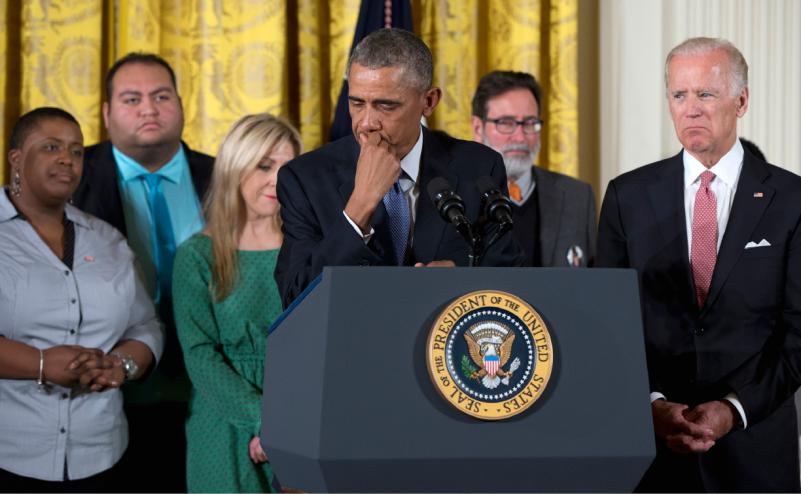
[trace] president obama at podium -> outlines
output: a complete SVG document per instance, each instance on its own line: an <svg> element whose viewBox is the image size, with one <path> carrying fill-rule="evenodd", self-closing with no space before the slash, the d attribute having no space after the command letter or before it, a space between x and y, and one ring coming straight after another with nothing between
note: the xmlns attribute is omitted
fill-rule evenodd
<svg viewBox="0 0 801 494"><path fill-rule="evenodd" d="M440 99L442 90L433 86L433 61L429 48L412 33L398 29L381 29L364 38L354 50L348 63L349 105L353 134L296 158L279 171L278 188L285 237L274 273L285 307L327 266L464 266L468 264L468 245L455 228L443 220L428 193L432 179L443 178L464 201L465 217L472 222L479 216L480 196L475 180L488 176L505 196L507 192L505 169L500 155L484 145L455 139L429 130L421 125L421 118L430 116ZM522 264L521 251L510 235L506 235L486 250L481 266L512 266Z"/></svg>

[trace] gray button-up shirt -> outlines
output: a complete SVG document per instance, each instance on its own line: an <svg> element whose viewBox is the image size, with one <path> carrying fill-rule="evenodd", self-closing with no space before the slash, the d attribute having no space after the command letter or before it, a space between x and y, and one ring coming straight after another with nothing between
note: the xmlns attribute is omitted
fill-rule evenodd
<svg viewBox="0 0 801 494"><path fill-rule="evenodd" d="M65 214L75 227L75 244L73 270L69 269L48 247L28 222L20 217L4 190L0 189L0 335L42 349L58 345L78 345L110 351L122 339L135 339L147 345L158 360L163 349L163 330L155 314L153 305L134 267L134 256L121 234L108 224L69 205ZM118 388L101 392L75 391L54 384L41 391L34 380L0 379L0 468L23 476L52 481L64 480L66 466L68 479L81 479L108 469L120 459L128 443L127 422L122 409L122 395Z"/></svg>

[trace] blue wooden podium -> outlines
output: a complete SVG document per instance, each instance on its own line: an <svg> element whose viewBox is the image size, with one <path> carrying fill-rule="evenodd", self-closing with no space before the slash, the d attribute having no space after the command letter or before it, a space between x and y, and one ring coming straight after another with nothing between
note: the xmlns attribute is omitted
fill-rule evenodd
<svg viewBox="0 0 801 494"><path fill-rule="evenodd" d="M262 442L281 483L309 492L563 492L632 491L655 455L637 278L634 270L537 268L482 268L326 267L316 285L268 337L264 385ZM433 321L451 300L475 290L500 290L525 299L547 322L555 351L555 364L546 392L528 411L503 421L483 421L458 412L437 393L426 368L426 341Z"/></svg>

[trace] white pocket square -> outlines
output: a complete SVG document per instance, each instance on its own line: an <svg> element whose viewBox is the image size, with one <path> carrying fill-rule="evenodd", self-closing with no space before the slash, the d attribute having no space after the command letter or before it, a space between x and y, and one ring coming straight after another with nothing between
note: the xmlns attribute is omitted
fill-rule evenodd
<svg viewBox="0 0 801 494"><path fill-rule="evenodd" d="M750 241L745 245L745 249L748 249L764 247L770 247L771 245L766 239L762 239L759 243L756 243L752 241Z"/></svg>

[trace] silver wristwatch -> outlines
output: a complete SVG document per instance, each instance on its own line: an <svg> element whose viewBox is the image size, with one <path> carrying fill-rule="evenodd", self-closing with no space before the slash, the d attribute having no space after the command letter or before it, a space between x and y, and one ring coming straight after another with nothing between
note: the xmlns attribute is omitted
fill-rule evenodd
<svg viewBox="0 0 801 494"><path fill-rule="evenodd" d="M135 360L129 355L121 352L112 352L108 355L113 355L119 358L122 364L124 375L126 381L134 379L138 372L139 367Z"/></svg>

